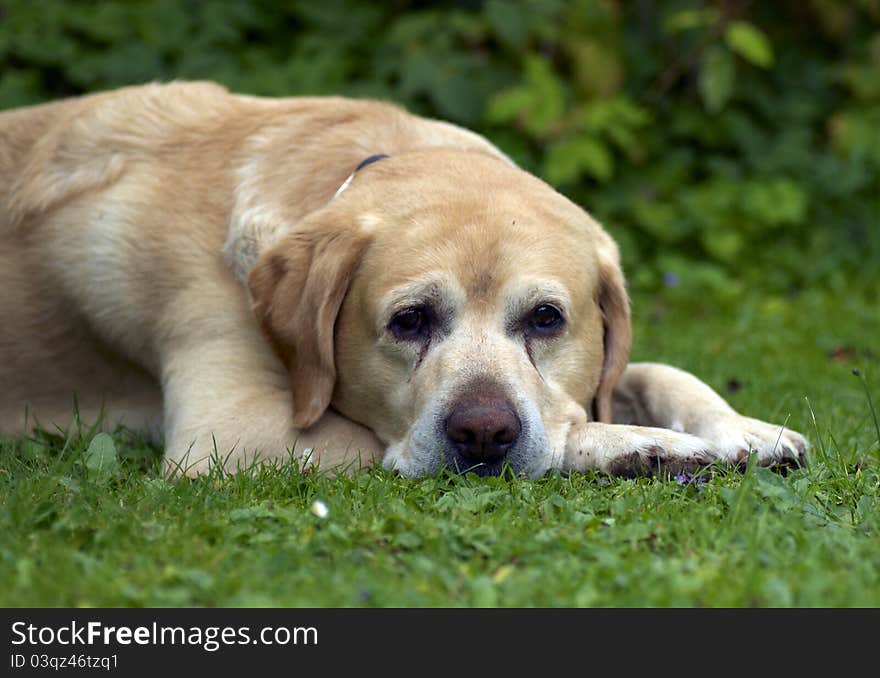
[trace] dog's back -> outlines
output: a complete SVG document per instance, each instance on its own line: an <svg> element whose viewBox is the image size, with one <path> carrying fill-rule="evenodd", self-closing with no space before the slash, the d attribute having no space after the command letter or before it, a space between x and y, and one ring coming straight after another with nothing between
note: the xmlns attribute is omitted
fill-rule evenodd
<svg viewBox="0 0 880 678"><path fill-rule="evenodd" d="M198 129L196 118L205 118L211 108L221 109L226 90L210 83L137 87L0 112L0 358L0 434L21 434L37 421L50 429L54 423L66 428L74 410L74 395L83 421L94 422L103 414L136 427L156 428L161 417L161 397L158 386L141 361L120 353L109 338L103 335L94 313L113 315L106 296L120 280L106 258L118 258L124 245L111 230L113 206L102 207L98 194L114 185L135 163L154 161L188 124ZM81 288L90 287L96 298L89 302ZM138 303L131 298L120 300L119 306Z"/></svg>
<svg viewBox="0 0 880 678"><path fill-rule="evenodd" d="M37 143L46 135L48 131L69 109L69 103L57 102L0 112L0 195L4 203L8 200L14 184L30 158ZM0 215L0 224L4 224L8 221L6 213Z"/></svg>

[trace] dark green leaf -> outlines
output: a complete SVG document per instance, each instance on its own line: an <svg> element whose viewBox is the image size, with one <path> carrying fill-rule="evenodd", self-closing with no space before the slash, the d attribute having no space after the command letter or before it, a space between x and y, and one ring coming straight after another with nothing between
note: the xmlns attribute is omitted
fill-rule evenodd
<svg viewBox="0 0 880 678"><path fill-rule="evenodd" d="M711 47L704 56L699 76L699 89L706 109L711 113L716 113L723 109L733 93L736 73L734 63L728 51L721 47Z"/></svg>

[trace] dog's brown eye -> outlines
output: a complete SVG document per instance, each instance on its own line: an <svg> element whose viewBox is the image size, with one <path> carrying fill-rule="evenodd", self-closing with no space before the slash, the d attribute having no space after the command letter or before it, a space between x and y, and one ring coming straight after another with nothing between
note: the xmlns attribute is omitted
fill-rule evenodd
<svg viewBox="0 0 880 678"><path fill-rule="evenodd" d="M544 335L554 333L563 326L564 319L560 310L554 306L549 304L541 304L532 311L528 319L527 325L529 329L536 333Z"/></svg>
<svg viewBox="0 0 880 678"><path fill-rule="evenodd" d="M396 337L400 339L419 339L427 335L430 329L430 312L426 307L420 306L403 310L395 314L388 323L388 330Z"/></svg>

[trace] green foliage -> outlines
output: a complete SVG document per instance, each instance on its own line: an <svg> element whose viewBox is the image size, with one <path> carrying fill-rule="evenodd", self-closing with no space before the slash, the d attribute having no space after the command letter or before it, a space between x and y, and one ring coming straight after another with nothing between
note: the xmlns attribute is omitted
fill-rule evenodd
<svg viewBox="0 0 880 678"><path fill-rule="evenodd" d="M152 80L209 78L236 90L261 95L342 94L393 99L420 113L448 119L486 134L525 168L540 175L602 220L620 241L632 286L671 295L732 298L755 284L776 293L821 285L841 290L855 279L880 280L880 0L748 3L677 0L631 3L620 0L555 0L367 3L359 0L250 0L130 0L126 1L0 0L0 108Z"/></svg>
<svg viewBox="0 0 880 678"><path fill-rule="evenodd" d="M734 20L727 24L724 33L725 42L731 51L738 54L750 63L761 68L768 68L773 65L774 57L772 47L766 35L755 26L745 21Z"/></svg>
<svg viewBox="0 0 880 678"><path fill-rule="evenodd" d="M811 438L809 466L783 475L753 466L743 474L719 468L707 473L705 483L609 478L592 473L550 474L540 479L437 475L411 480L380 469L346 478L300 471L295 456L277 465L168 483L162 476L158 450L134 434L116 430L111 440L82 421L70 437L36 430L31 438L0 439L0 606L145 607L182 606L400 607L511 606L877 607L880 603L877 551L880 534L880 430L873 405L880 402L879 315L860 312L878 299L857 289L840 298L810 290L795 299L748 297L733 312L716 306L697 315L693 307L661 301L655 293L635 293L634 359L666 361L696 372L744 414L786 424ZM317 500L329 509L324 518L313 511Z"/></svg>
<svg viewBox="0 0 880 678"><path fill-rule="evenodd" d="M100 432L94 437L89 444L83 456L84 462L88 470L95 474L108 474L112 473L118 469L118 461L116 449L112 436L104 432Z"/></svg>
<svg viewBox="0 0 880 678"><path fill-rule="evenodd" d="M830 414L845 444L818 448L812 465L784 476L756 467L743 474L717 469L695 485L651 479L625 480L591 474L551 475L531 482L520 478L436 475L414 481L381 470L344 477L300 473L296 461L224 475L168 483L156 473L123 468L112 479L89 472L84 439L56 440L41 457L33 457L25 441L0 440L0 558L6 575L0 579L0 601L4 606L141 607L243 606L518 607L858 607L880 605L880 574L875 564L880 514L880 468L870 457L877 444L861 416L826 406L820 416L824 428ZM310 510L316 500L328 506L323 518ZM851 397L853 390L839 384L836 396ZM120 449L132 444L117 433ZM154 458L154 450L132 450Z"/></svg>

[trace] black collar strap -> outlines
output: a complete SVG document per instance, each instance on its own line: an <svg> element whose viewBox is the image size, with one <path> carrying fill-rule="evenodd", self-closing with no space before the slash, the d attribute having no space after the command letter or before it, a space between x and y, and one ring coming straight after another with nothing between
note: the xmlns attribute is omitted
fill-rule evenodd
<svg viewBox="0 0 880 678"><path fill-rule="evenodd" d="M343 183L336 192L333 197L334 199L340 195L349 185L358 171L369 165L385 158L391 157L389 155L382 153L375 154L368 157L359 163L354 170Z"/></svg>
<svg viewBox="0 0 880 678"><path fill-rule="evenodd" d="M385 153L377 153L367 158L361 161L361 162L348 177L336 191L331 199L332 200L339 197L339 194L347 188L354 176L356 174L365 167L385 158L389 158L392 157Z"/></svg>
<svg viewBox="0 0 880 678"><path fill-rule="evenodd" d="M383 159L391 156L383 153L379 153L370 156L365 159L356 167L354 171L355 173L368 165Z"/></svg>

